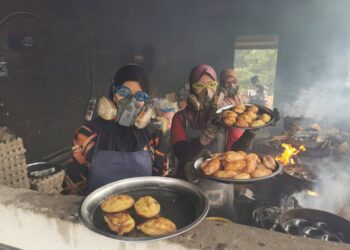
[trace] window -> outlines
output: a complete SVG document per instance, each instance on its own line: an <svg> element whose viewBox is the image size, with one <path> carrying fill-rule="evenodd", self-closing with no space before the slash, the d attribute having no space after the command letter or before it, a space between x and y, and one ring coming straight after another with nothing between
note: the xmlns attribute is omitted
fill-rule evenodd
<svg viewBox="0 0 350 250"><path fill-rule="evenodd" d="M237 36L235 41L234 62L234 68L238 76L240 84L241 94L245 102L262 104L272 108L273 102L276 70L278 47L278 36L260 36L256 35L252 36L245 36Z"/></svg>

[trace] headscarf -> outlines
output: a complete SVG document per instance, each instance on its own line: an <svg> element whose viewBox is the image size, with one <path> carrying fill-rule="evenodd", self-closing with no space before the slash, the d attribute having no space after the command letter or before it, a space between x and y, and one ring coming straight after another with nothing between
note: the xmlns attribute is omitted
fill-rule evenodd
<svg viewBox="0 0 350 250"><path fill-rule="evenodd" d="M232 79L236 85L237 81L238 83L238 78L236 73L233 69L229 68L224 70L220 73L220 81L221 85L225 84L225 83L227 79L228 78L232 78Z"/></svg>
<svg viewBox="0 0 350 250"><path fill-rule="evenodd" d="M209 65L203 64L201 64L196 66L191 70L189 80L191 93L193 93L192 84L198 81L204 74L208 74L212 79L216 81L217 80L217 76L215 70Z"/></svg>
<svg viewBox="0 0 350 250"><path fill-rule="evenodd" d="M129 81L137 81L140 85L143 90L143 91L148 92L149 88L149 85L148 78L144 71L140 66L136 65L127 65L119 69L115 75L113 84L111 85L110 89L109 98L113 100L114 93L113 92L113 88L122 85L124 82Z"/></svg>

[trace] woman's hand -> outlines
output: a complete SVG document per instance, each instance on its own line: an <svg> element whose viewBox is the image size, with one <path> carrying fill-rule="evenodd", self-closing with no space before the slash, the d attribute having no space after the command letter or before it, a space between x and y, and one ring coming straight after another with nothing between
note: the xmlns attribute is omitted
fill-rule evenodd
<svg viewBox="0 0 350 250"><path fill-rule="evenodd" d="M219 117L218 117L215 115L214 115L210 117L207 124L207 127L200 136L199 138L199 142L204 146L209 144L216 136L218 131L218 127L220 126Z"/></svg>

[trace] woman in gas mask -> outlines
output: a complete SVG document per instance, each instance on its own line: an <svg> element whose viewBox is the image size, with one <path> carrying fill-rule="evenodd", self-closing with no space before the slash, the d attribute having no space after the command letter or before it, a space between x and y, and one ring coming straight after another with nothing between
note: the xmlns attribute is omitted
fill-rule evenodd
<svg viewBox="0 0 350 250"><path fill-rule="evenodd" d="M99 116L77 130L73 143L71 162L66 170L66 176L64 184L64 189L66 193L84 194L89 193L97 188L114 181L137 176L166 175L166 158L159 144L161 134L160 130L151 126L150 122L152 114L152 110L149 105L148 84L147 78L143 71L139 66L133 65L128 65L123 67L116 73L114 81L110 89L109 99L105 97L100 98L97 109Z"/></svg>
<svg viewBox="0 0 350 250"><path fill-rule="evenodd" d="M235 128L226 128L220 125L216 117L216 109L219 104L213 105L219 86L215 70L211 66L202 64L195 67L191 71L189 80L190 86L190 94L188 100L188 105L185 110L176 113L172 120L171 135L173 151L179 162L178 167L178 176L189 180L200 186L206 193L209 198L211 207L209 215L227 217L225 218L234 219L232 214L233 208L233 186L231 185L198 178L193 172L193 161L198 158L203 151L209 151L212 153L223 152L233 150L246 150L254 136L243 138L239 140L243 133L235 134Z"/></svg>
<svg viewBox="0 0 350 250"><path fill-rule="evenodd" d="M223 70L220 75L220 85L227 91L227 95L224 100L222 104L223 106L232 104L233 105L239 104L243 103L239 95L239 83L238 78L236 72L232 69L228 68L228 69Z"/></svg>
<svg viewBox="0 0 350 250"><path fill-rule="evenodd" d="M211 66L202 64L193 68L190 74L190 94L188 100L188 105L185 110L179 112L173 117L171 129L171 136L174 153L179 160L178 175L184 179L184 165L193 160L204 150L208 150L213 153L234 150L245 150L249 147L254 135L248 135L237 143L238 139L243 135L243 132L237 133L235 128L230 128L226 129L216 121L215 113L216 109L213 104L213 98L217 91L219 86L215 70Z"/></svg>

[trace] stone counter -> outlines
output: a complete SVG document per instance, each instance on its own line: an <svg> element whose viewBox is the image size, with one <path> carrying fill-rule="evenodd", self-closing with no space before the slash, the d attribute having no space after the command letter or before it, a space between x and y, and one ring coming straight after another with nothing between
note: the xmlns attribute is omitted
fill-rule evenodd
<svg viewBox="0 0 350 250"><path fill-rule="evenodd" d="M3 244L22 249L29 250L80 249L84 250L135 249L150 249L154 250L163 249L169 250L174 249L263 249L315 249L320 250L325 249L350 249L350 245L303 238L233 223L225 223L206 220L193 229L179 236L164 240L147 243L124 243L92 232L79 222L77 213L82 197L76 196L49 195L22 189L13 189L0 186L0 246Z"/></svg>

